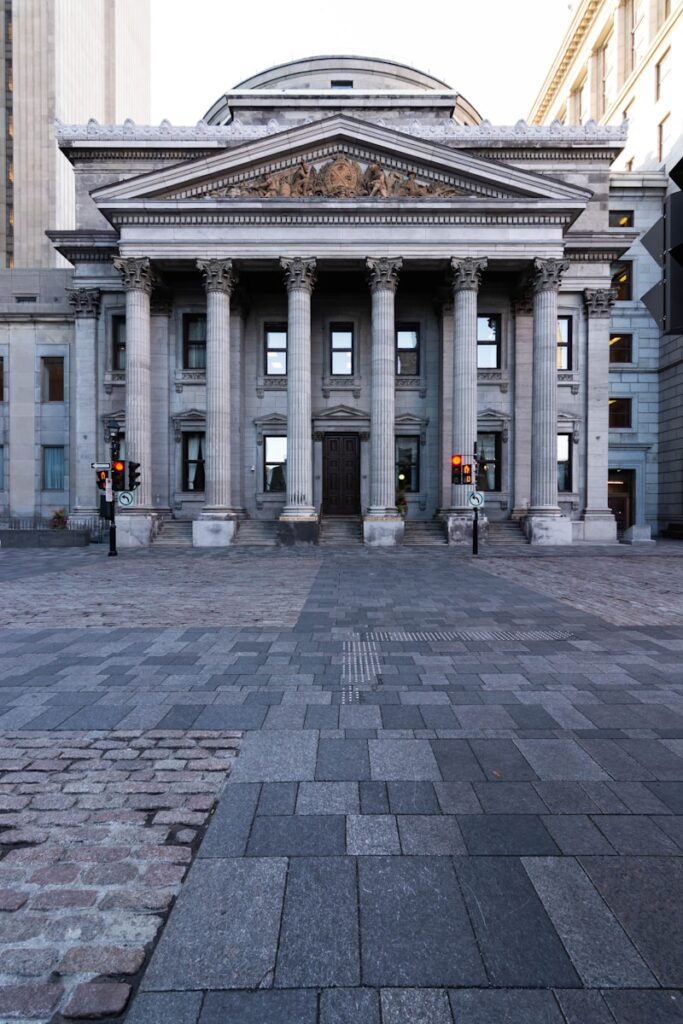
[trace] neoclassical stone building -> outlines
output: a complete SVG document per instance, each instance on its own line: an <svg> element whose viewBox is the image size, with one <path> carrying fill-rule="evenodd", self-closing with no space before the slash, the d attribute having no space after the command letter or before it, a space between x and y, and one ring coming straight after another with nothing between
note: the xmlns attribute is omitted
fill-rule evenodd
<svg viewBox="0 0 683 1024"><path fill-rule="evenodd" d="M196 545L231 544L247 521L272 522L282 542L311 541L336 517L358 517L366 544L400 544L406 524L441 522L451 543L465 540L470 521L467 486L452 486L450 455L481 456L476 486L485 492L488 520L517 520L534 543L614 540L617 529L607 501L609 323L612 265L633 241L634 232L608 226L609 167L625 143L623 129L597 126L493 127L444 82L388 60L322 57L286 64L253 77L219 99L196 127L83 125L58 127L58 144L75 171L77 229L50 233L54 246L74 267L60 342L68 429L61 470L35 437L37 507L44 508L45 484L58 482L73 517L94 513L98 498L90 462L107 456L107 422L115 417L125 436L125 454L143 465L135 508L118 519L126 543L150 543L163 520L191 520ZM10 513L13 475L10 436L4 476ZM12 403L14 362L11 333L5 386ZM45 380L44 354L36 349L33 381Z"/></svg>

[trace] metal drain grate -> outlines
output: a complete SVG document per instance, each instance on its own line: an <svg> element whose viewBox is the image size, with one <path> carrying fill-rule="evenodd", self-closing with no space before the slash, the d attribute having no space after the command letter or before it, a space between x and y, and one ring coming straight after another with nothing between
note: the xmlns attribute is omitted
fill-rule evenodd
<svg viewBox="0 0 683 1024"><path fill-rule="evenodd" d="M341 705L360 704L360 692L358 688L354 686L344 685L341 688Z"/></svg>
<svg viewBox="0 0 683 1024"><path fill-rule="evenodd" d="M513 630L473 629L438 631L415 632L405 631L372 631L366 635L369 641L388 642L475 641L503 640L508 641L525 641L568 640L573 638L573 634L565 630L555 629Z"/></svg>
<svg viewBox="0 0 683 1024"><path fill-rule="evenodd" d="M366 640L349 640L343 642L342 686L374 681L380 671L379 652L374 638Z"/></svg>

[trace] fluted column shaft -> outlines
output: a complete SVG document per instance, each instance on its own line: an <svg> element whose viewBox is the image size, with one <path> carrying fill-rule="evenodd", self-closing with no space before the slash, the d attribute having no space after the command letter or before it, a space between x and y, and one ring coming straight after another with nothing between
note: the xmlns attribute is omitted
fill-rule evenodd
<svg viewBox="0 0 683 1024"><path fill-rule="evenodd" d="M587 405L586 428L586 496L584 518L592 515L611 516L608 501L609 378L609 343L611 306L614 300L614 292L610 289L584 290L588 329L587 348Z"/></svg>
<svg viewBox="0 0 683 1024"><path fill-rule="evenodd" d="M115 267L122 273L126 295L126 459L140 463L140 485L135 493L135 509L152 509L152 423L151 378L150 301L153 279L150 261L146 258L119 258L114 260Z"/></svg>
<svg viewBox="0 0 683 1024"><path fill-rule="evenodd" d="M293 519L310 519L316 516L313 500L311 393L311 296L315 280L316 260L296 258L281 260L288 292L287 373L287 479L286 502L282 517Z"/></svg>
<svg viewBox="0 0 683 1024"><path fill-rule="evenodd" d="M77 288L70 292L69 299L74 311L75 321L74 341L75 355L75 434L74 457L75 492L74 511L93 514L97 511L95 476L90 464L98 459L97 442L97 397L98 391L96 374L97 322L100 300L100 289Z"/></svg>
<svg viewBox="0 0 683 1024"><path fill-rule="evenodd" d="M482 272L487 264L487 259L451 259L454 300L454 343L453 358L454 376L453 399L454 406L453 425L453 454L460 453L465 461L472 461L477 434L478 398L477 391L477 299ZM456 510L469 512L468 495L476 484L473 471L473 484L454 485L453 503Z"/></svg>
<svg viewBox="0 0 683 1024"><path fill-rule="evenodd" d="M371 414L371 459L369 516L397 516L395 468L395 314L394 310L395 296L402 259L367 259L368 276L372 299Z"/></svg>
<svg viewBox="0 0 683 1024"><path fill-rule="evenodd" d="M556 360L558 293L562 275L569 265L565 261L535 259L534 264L533 295L533 352L530 515L560 515L557 497L557 364Z"/></svg>
<svg viewBox="0 0 683 1024"><path fill-rule="evenodd" d="M197 260L197 265L202 272L207 293L206 380L205 511L209 513L229 513L232 504L231 478L230 343L230 300L236 277L231 260L212 260Z"/></svg>

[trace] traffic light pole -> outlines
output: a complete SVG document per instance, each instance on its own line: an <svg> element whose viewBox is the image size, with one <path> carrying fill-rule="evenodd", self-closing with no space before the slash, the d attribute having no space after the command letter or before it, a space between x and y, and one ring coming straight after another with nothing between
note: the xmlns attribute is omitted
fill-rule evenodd
<svg viewBox="0 0 683 1024"><path fill-rule="evenodd" d="M111 496L109 503L109 519L110 523L109 532L109 548L108 557L114 557L118 555L116 540L116 524L115 513L116 497L113 489L112 470L110 470L110 483L112 487ZM112 465L119 458L120 448L120 444L117 436L111 440L111 459Z"/></svg>
<svg viewBox="0 0 683 1024"><path fill-rule="evenodd" d="M475 507L473 511L473 520L472 543L472 552L473 556L478 556L478 508Z"/></svg>

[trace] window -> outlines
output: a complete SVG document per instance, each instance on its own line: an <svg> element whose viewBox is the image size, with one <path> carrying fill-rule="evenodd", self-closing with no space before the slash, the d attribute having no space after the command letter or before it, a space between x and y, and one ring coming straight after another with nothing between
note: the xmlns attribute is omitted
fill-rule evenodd
<svg viewBox="0 0 683 1024"><path fill-rule="evenodd" d="M3 491L5 489L4 478L4 446L0 445L0 491Z"/></svg>
<svg viewBox="0 0 683 1024"><path fill-rule="evenodd" d="M633 71L640 63L648 44L648 29L646 13L646 0L630 0L631 16L630 63L630 70Z"/></svg>
<svg viewBox="0 0 683 1024"><path fill-rule="evenodd" d="M419 325L402 323L396 325L396 375L401 376L415 376L419 374L420 352Z"/></svg>
<svg viewBox="0 0 683 1024"><path fill-rule="evenodd" d="M205 488L205 475L204 462L205 436L204 432L192 433L183 433L183 469L182 490L189 492L203 492Z"/></svg>
<svg viewBox="0 0 683 1024"><path fill-rule="evenodd" d="M616 299L620 301L627 301L632 299L632 272L631 263L623 261L612 265L612 287L616 292Z"/></svg>
<svg viewBox="0 0 683 1024"><path fill-rule="evenodd" d="M557 435L557 486L558 492L570 492L572 489L571 454L572 436L571 434L562 433Z"/></svg>
<svg viewBox="0 0 683 1024"><path fill-rule="evenodd" d="M126 320L124 315L114 315L112 318L112 369L115 371L125 371L126 367Z"/></svg>
<svg viewBox="0 0 683 1024"><path fill-rule="evenodd" d="M206 316L202 314L183 315L183 368L193 370L206 370Z"/></svg>
<svg viewBox="0 0 683 1024"><path fill-rule="evenodd" d="M64 479L64 447L60 446L44 446L42 450L43 456L43 490L63 491L65 482Z"/></svg>
<svg viewBox="0 0 683 1024"><path fill-rule="evenodd" d="M632 210L609 210L609 227L633 227L634 223L634 214Z"/></svg>
<svg viewBox="0 0 683 1024"><path fill-rule="evenodd" d="M613 333L610 334L609 349L609 363L631 363L633 360L632 345L632 334Z"/></svg>
<svg viewBox="0 0 683 1024"><path fill-rule="evenodd" d="M658 128L657 146L658 152L658 160L662 163L669 152L672 144L671 131L671 118L669 114L659 123Z"/></svg>
<svg viewBox="0 0 683 1024"><path fill-rule="evenodd" d="M353 89L353 80L331 80L331 88L336 89Z"/></svg>
<svg viewBox="0 0 683 1024"><path fill-rule="evenodd" d="M477 451L478 459L476 489L483 491L500 491L501 487L500 478L500 446L501 436L499 432L488 432L477 434Z"/></svg>
<svg viewBox="0 0 683 1024"><path fill-rule="evenodd" d="M610 105L616 92L616 68L615 37L613 33L600 50L598 54L600 74L600 82L601 92L600 96L601 106L600 113L604 114Z"/></svg>
<svg viewBox="0 0 683 1024"><path fill-rule="evenodd" d="M669 76L671 69L671 51L667 50L665 54L660 59L655 68L655 100L661 99L664 91L666 82Z"/></svg>
<svg viewBox="0 0 683 1024"><path fill-rule="evenodd" d="M64 357L43 357L41 361L42 363L42 402L64 402Z"/></svg>
<svg viewBox="0 0 683 1024"><path fill-rule="evenodd" d="M353 325L348 323L332 323L330 327L330 362L331 374L335 376L345 376L353 375L354 367Z"/></svg>
<svg viewBox="0 0 683 1024"><path fill-rule="evenodd" d="M556 335L556 362L558 370L572 370L572 317L567 315L558 316Z"/></svg>
<svg viewBox="0 0 683 1024"><path fill-rule="evenodd" d="M287 323L278 323L276 324L266 324L265 329L265 375L286 375L287 371Z"/></svg>
<svg viewBox="0 0 683 1024"><path fill-rule="evenodd" d="M609 429L629 429L632 425L632 400L629 398L609 398Z"/></svg>
<svg viewBox="0 0 683 1024"><path fill-rule="evenodd" d="M397 493L401 491L414 493L419 491L419 437L403 436L397 436L395 440L396 482Z"/></svg>
<svg viewBox="0 0 683 1024"><path fill-rule="evenodd" d="M264 436L264 491L273 493L286 492L287 438L280 436Z"/></svg>
<svg viewBox="0 0 683 1024"><path fill-rule="evenodd" d="M500 351L501 319L499 315L478 315L477 320L477 365L480 369L500 367Z"/></svg>
<svg viewBox="0 0 683 1024"><path fill-rule="evenodd" d="M14 297L17 304L35 304L37 301L37 295L18 295Z"/></svg>

